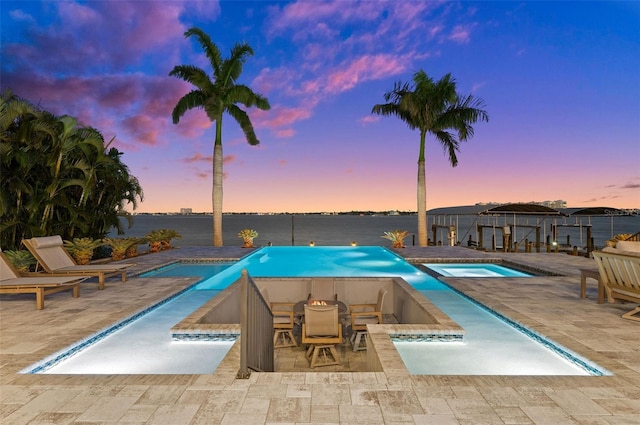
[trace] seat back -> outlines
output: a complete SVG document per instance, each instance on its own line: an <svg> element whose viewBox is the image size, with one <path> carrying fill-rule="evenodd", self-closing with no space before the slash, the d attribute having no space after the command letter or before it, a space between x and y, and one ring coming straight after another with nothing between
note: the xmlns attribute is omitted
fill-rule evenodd
<svg viewBox="0 0 640 425"><path fill-rule="evenodd" d="M605 286L610 291L621 293L626 296L622 299L633 300L640 300L640 257L633 255L629 255L599 251L593 251L593 256L598 266L602 281Z"/></svg>
<svg viewBox="0 0 640 425"><path fill-rule="evenodd" d="M376 312L382 312L383 305L385 297L388 291L386 290L380 289L378 295L378 297L376 305Z"/></svg>
<svg viewBox="0 0 640 425"><path fill-rule="evenodd" d="M22 241L25 246L32 254L43 268L48 272L54 272L58 269L76 265L73 259L64 248L62 239L59 235L47 237L35 237L30 239L26 239Z"/></svg>
<svg viewBox="0 0 640 425"><path fill-rule="evenodd" d="M337 337L340 333L340 324L338 318L338 305L304 305L305 315L305 329L306 337Z"/></svg>
<svg viewBox="0 0 640 425"><path fill-rule="evenodd" d="M312 278L311 283L311 290L308 299L321 300L337 300L337 295L335 289L335 282L333 278Z"/></svg>
<svg viewBox="0 0 640 425"><path fill-rule="evenodd" d="M11 263L4 253L0 252L0 281L16 278L20 277L20 275L13 265Z"/></svg>

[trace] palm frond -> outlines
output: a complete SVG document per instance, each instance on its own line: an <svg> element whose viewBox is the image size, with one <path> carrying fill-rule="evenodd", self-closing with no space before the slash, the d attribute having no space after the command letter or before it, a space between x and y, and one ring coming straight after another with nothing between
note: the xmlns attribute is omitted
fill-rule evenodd
<svg viewBox="0 0 640 425"><path fill-rule="evenodd" d="M172 120L174 124L177 124L182 116L189 110L196 108L204 109L206 98L202 91L198 90L193 90L182 97L176 104L172 112Z"/></svg>
<svg viewBox="0 0 640 425"><path fill-rule="evenodd" d="M212 90L213 83L205 71L197 67L190 65L179 65L174 67L168 76L176 76L184 81L192 84L201 90L207 92Z"/></svg>
<svg viewBox="0 0 640 425"><path fill-rule="evenodd" d="M238 123L243 131L245 135L247 142L251 145L257 145L260 143L256 136L252 123L248 115L236 105L232 104L232 105L227 106L227 111Z"/></svg>
<svg viewBox="0 0 640 425"><path fill-rule="evenodd" d="M226 94L227 96L225 100L229 103L240 103L247 107L251 107L255 106L262 110L266 110L270 109L270 105L267 99L256 93L248 87L244 85L235 85L230 88Z"/></svg>
<svg viewBox="0 0 640 425"><path fill-rule="evenodd" d="M222 63L221 54L216 44L212 42L209 36L202 30L196 27L192 27L183 34L187 38L195 35L209 61L213 69L216 79L220 74Z"/></svg>
<svg viewBox="0 0 640 425"><path fill-rule="evenodd" d="M227 87L234 85L242 72L244 63L246 62L248 56L253 55L253 50L247 43L236 43L231 51L230 57L223 61L220 71L220 74L216 77L222 80L222 84Z"/></svg>

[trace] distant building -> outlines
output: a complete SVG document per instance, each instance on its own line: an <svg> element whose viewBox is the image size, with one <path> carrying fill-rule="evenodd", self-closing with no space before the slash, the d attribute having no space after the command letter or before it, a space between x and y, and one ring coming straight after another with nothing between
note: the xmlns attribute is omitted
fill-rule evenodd
<svg viewBox="0 0 640 425"><path fill-rule="evenodd" d="M567 204L566 201L562 200L556 200L552 201L544 201L539 203L539 204L547 207L556 209L567 208Z"/></svg>
<svg viewBox="0 0 640 425"><path fill-rule="evenodd" d="M181 215L185 215L192 214L192 208L180 208L180 213Z"/></svg>

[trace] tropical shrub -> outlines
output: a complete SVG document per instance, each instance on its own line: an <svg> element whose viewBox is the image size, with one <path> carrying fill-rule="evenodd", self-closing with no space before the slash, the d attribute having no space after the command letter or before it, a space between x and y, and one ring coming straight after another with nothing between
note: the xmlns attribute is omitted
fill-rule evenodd
<svg viewBox="0 0 640 425"><path fill-rule="evenodd" d="M136 248L138 244L136 242L139 238L104 238L103 243L111 248L111 257L113 261L118 261L123 260L126 256L127 251L135 242L136 244Z"/></svg>
<svg viewBox="0 0 640 425"><path fill-rule="evenodd" d="M103 240L90 238L75 238L71 241L67 240L64 241L64 246L65 248L79 265L84 265L89 263L93 256L94 250L98 247L104 245Z"/></svg>
<svg viewBox="0 0 640 425"><path fill-rule="evenodd" d="M9 250L4 252L8 259L13 265L20 273L26 273L30 271L32 265L36 265L36 260L28 250Z"/></svg>
<svg viewBox="0 0 640 425"><path fill-rule="evenodd" d="M146 238L141 238L131 237L132 243L127 249L125 252L125 256L126 258L130 258L138 256L138 246L147 243L147 242Z"/></svg>
<svg viewBox="0 0 640 425"><path fill-rule="evenodd" d="M172 229L156 229L147 234L145 237L149 244L149 252L158 252L161 250L168 249L172 246L170 244L172 239L180 239L182 236L176 231Z"/></svg>
<svg viewBox="0 0 640 425"><path fill-rule="evenodd" d="M406 231L402 230L394 230L392 231L384 232L384 235L380 237L390 240L393 248L404 248L404 239L410 234Z"/></svg>
<svg viewBox="0 0 640 425"><path fill-rule="evenodd" d="M252 229L243 229L236 235L243 240L243 247L248 248L254 247L253 246L253 240L259 235L258 232Z"/></svg>

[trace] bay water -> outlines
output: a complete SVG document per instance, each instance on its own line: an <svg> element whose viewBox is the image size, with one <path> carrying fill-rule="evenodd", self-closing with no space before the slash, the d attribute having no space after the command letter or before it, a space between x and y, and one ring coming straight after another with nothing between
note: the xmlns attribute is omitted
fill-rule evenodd
<svg viewBox="0 0 640 425"><path fill-rule="evenodd" d="M343 246L355 243L368 246L390 246L390 241L383 238L384 232L396 230L406 230L410 234L405 240L406 246L417 245L417 215L356 215L287 214L269 215L247 214L224 214L223 219L223 240L225 246L242 246L242 241L236 234L243 229L254 229L260 234L254 241L255 246L265 246L270 244L278 246L307 246L311 241L320 246ZM541 242L545 242L551 234L551 225L555 222L558 226L557 240L560 244L582 248L587 247L586 228L591 224L591 234L596 248L604 248L606 240L618 234L634 234L640 231L640 216L598 216L561 219L531 217L517 217L514 233L521 247L525 239L535 242L535 229L525 225L541 225ZM179 215L158 215L142 214L134 216L133 226L127 229L127 223L123 220L124 235L141 237L156 229L173 229L183 237L171 241L173 246L212 246L212 216L203 214ZM465 246L469 237L477 241L476 224L495 226L495 229L484 227L482 246L491 248L494 235L498 241L502 239L501 226L514 224L513 217L495 217L455 216L451 215L446 217L429 217L428 238L433 241L432 225L437 224L435 242L448 245L448 225L457 228L456 241ZM117 236L114 230L109 236Z"/></svg>

